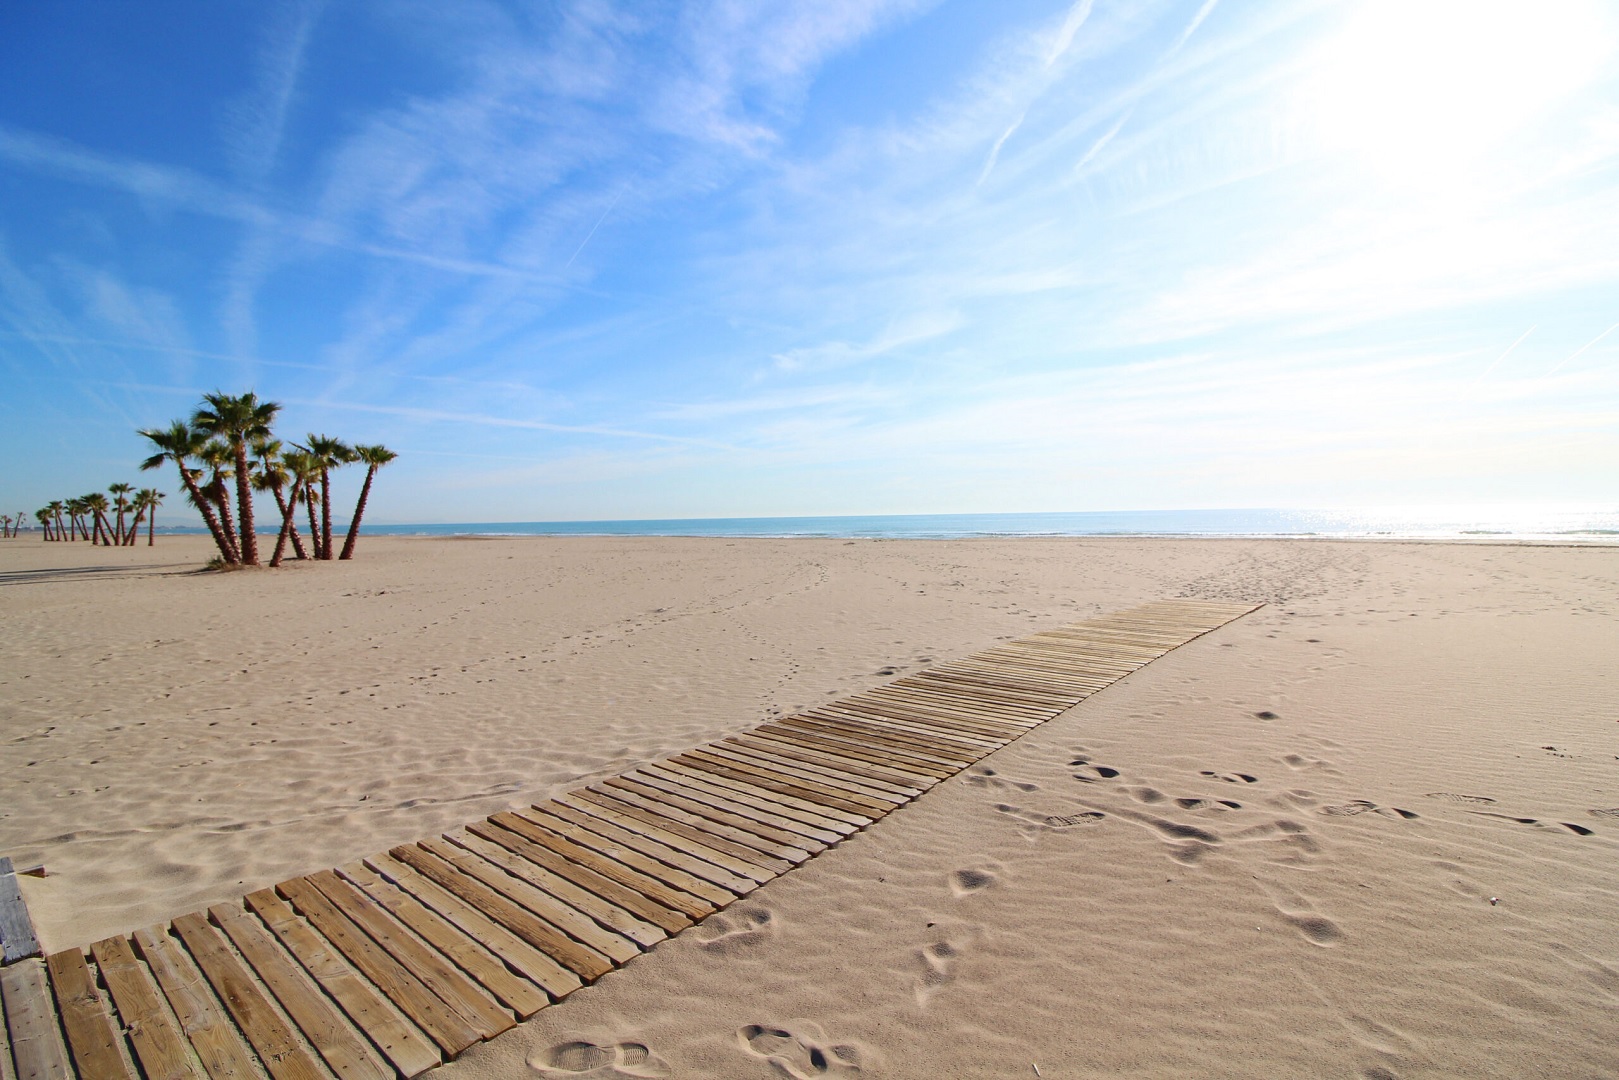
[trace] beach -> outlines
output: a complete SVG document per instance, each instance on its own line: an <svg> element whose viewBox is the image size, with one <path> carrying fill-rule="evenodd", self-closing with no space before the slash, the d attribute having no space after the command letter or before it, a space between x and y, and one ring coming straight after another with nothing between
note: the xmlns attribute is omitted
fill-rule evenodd
<svg viewBox="0 0 1619 1080"><path fill-rule="evenodd" d="M41 542L36 536L0 542L5 628L0 638L0 854L45 870L22 888L46 950L79 946L558 794L646 762L1009 639L1155 599L1186 598L1263 603L1262 608L1157 660L876 824L442 1069L443 1077L505 1076L1611 1076L1619 1073L1619 546L1237 539L1045 538L914 541L635 537L363 538L356 560L203 574L208 537L159 537L155 548Z"/></svg>

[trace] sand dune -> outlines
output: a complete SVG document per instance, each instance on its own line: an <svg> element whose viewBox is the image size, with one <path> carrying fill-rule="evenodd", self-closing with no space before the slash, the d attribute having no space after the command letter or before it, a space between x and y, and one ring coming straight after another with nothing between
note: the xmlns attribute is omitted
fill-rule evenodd
<svg viewBox="0 0 1619 1080"><path fill-rule="evenodd" d="M873 827L445 1069L444 1076L1416 1076L1619 1075L1619 747L1612 657L1619 656L1619 550L1494 545L1089 539L922 542L541 538L367 541L357 562L195 576L205 540L113 551L19 540L0 544L8 629L0 640L0 852L49 871L24 886L47 947L80 944L437 831L1034 629L1167 596L1263 601L1269 606L1151 665Z"/></svg>

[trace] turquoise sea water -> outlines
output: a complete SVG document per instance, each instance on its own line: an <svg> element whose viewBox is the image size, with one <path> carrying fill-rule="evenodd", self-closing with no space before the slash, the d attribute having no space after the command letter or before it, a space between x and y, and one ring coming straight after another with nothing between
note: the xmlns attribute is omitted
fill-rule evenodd
<svg viewBox="0 0 1619 1080"><path fill-rule="evenodd" d="M450 536L457 535L568 535L940 539L1007 536L1134 536L1509 539L1589 543L1619 543L1619 508L1446 507L1425 509L1100 511L1067 513L888 515L592 521L365 525L361 531L370 535Z"/></svg>

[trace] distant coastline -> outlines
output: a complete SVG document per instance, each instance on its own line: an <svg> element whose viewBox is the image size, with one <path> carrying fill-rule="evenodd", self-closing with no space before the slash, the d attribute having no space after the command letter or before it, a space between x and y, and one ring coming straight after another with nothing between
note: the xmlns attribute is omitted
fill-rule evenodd
<svg viewBox="0 0 1619 1080"><path fill-rule="evenodd" d="M1291 510L1190 510L961 514L874 515L406 524L366 524L361 531L368 536L672 536L748 538L959 539L1002 537L1184 537L1468 540L1619 544L1619 508L1576 508L1450 507L1433 509ZM158 527L159 534L203 533L202 527Z"/></svg>

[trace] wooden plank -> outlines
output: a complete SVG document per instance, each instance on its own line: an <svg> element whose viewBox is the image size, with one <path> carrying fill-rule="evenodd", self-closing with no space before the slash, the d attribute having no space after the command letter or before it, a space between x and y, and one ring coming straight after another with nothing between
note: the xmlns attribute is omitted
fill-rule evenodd
<svg viewBox="0 0 1619 1080"><path fill-rule="evenodd" d="M922 692L886 687L880 687L842 699L840 704L874 708L887 714L892 710L902 710L894 715L913 715L958 734L990 741L1000 741L1017 738L1029 730L1028 724L987 716L982 708L964 707L956 703L932 697Z"/></svg>
<svg viewBox="0 0 1619 1080"><path fill-rule="evenodd" d="M879 723L891 729L908 733L913 738L934 744L975 760L1005 745L1013 736L982 737L952 726L948 721L921 712L867 702L840 701L823 706L826 710Z"/></svg>
<svg viewBox="0 0 1619 1080"><path fill-rule="evenodd" d="M727 812L709 807L706 814L688 800L656 790L621 777L614 777L590 789L610 796L616 800L657 813L755 850L764 856L792 864L805 861L823 846Z"/></svg>
<svg viewBox="0 0 1619 1080"><path fill-rule="evenodd" d="M591 982L613 967L610 960L574 941L524 907L456 865L462 854L442 841L422 841L416 845L396 847L389 854L435 882L505 927L580 977L583 982Z"/></svg>
<svg viewBox="0 0 1619 1080"><path fill-rule="evenodd" d="M133 936L135 946L173 1010L185 1035L209 1076L216 1080L257 1075L250 1051L179 946L162 927L137 931Z"/></svg>
<svg viewBox="0 0 1619 1080"><path fill-rule="evenodd" d="M115 936L93 944L91 950L101 977L116 1008L123 1028L127 1033L137 1061L147 1080L191 1080L201 1075L190 1048L162 1002L157 989L137 959L127 939Z"/></svg>
<svg viewBox="0 0 1619 1080"><path fill-rule="evenodd" d="M54 953L44 959L73 1062L81 1076L136 1080L135 1074L125 1060L122 1050L122 1039L113 1018L109 1016L82 950L76 948Z"/></svg>
<svg viewBox="0 0 1619 1080"><path fill-rule="evenodd" d="M575 845L508 812L501 812L488 819L488 831L478 827L479 834L560 877L672 935L686 928L714 908L696 898L678 893L657 882L631 874L626 867L623 874L606 874L595 868L595 857L576 857Z"/></svg>
<svg viewBox="0 0 1619 1080"><path fill-rule="evenodd" d="M773 847L754 835L751 844L733 836L737 831L637 797L631 793L619 792L592 787L571 793L575 798L597 804L708 848L744 861L775 876L790 870L796 861L766 853L760 845Z"/></svg>
<svg viewBox="0 0 1619 1080"><path fill-rule="evenodd" d="M670 759L675 763L747 783L794 798L809 805L818 807L829 816L838 817L862 827L882 816L890 807L870 804L865 800L838 794L830 787L796 779L777 771L735 763L724 756L700 751L690 751Z"/></svg>
<svg viewBox="0 0 1619 1080"><path fill-rule="evenodd" d="M925 791L953 772L941 766L923 768L921 764L900 761L895 755L877 752L873 748L852 743L839 743L773 724L751 730L738 737L750 740L765 740L779 747L787 747L803 753L818 755L851 768L862 768L875 777L894 777L919 791Z"/></svg>
<svg viewBox="0 0 1619 1080"><path fill-rule="evenodd" d="M797 736L830 741L838 748L851 747L875 760L890 762L895 766L924 771L936 780L942 780L960 771L965 765L886 738L884 734L870 726L858 727L843 719L798 714L773 723L759 730L773 733L784 730Z"/></svg>
<svg viewBox="0 0 1619 1080"><path fill-rule="evenodd" d="M442 839L460 850L453 853L458 868L470 873L534 913L564 934L607 958L614 967L636 957L642 950L636 942L613 930L601 926L594 919L534 883L544 874L543 870L531 877L527 871L540 869L504 847L473 835L446 834ZM496 831L496 827L484 822L484 830Z"/></svg>
<svg viewBox="0 0 1619 1080"><path fill-rule="evenodd" d="M267 993L261 990L246 968L230 949L219 930L197 912L175 918L172 926L258 1056L260 1061L275 1080L323 1080L328 1075L316 1059L299 1041L291 1026L279 1016Z"/></svg>
<svg viewBox="0 0 1619 1080"><path fill-rule="evenodd" d="M306 876L306 880L338 910L447 1006L464 1018L475 1032L486 1040L516 1025L512 1012L503 1008L453 964L425 943L414 936L381 905L330 869Z"/></svg>
<svg viewBox="0 0 1619 1080"><path fill-rule="evenodd" d="M36 957L29 957L0 968L0 995L18 1080L67 1080L74 1075L63 1040L56 1013L48 987L44 961Z"/></svg>
<svg viewBox="0 0 1619 1080"><path fill-rule="evenodd" d="M681 848L668 844L650 830L629 828L605 815L597 815L560 800L554 800L535 808L640 853L665 865L685 872L698 879L743 896L758 886L758 881L705 858L690 854Z"/></svg>
<svg viewBox="0 0 1619 1080"><path fill-rule="evenodd" d="M277 885L275 890L362 974L450 1056L457 1055L480 1040L478 1029L457 1009L444 1000L356 926L321 892L308 879L298 878Z"/></svg>
<svg viewBox="0 0 1619 1080"><path fill-rule="evenodd" d="M639 773L669 777L678 782L705 789L717 789L720 794L833 835L835 840L864 827L865 821L851 822L831 815L827 808L769 790L758 785L734 779L667 759L640 767Z"/></svg>
<svg viewBox="0 0 1619 1080"><path fill-rule="evenodd" d="M779 846L783 858L796 859L795 850L815 854L838 839L838 834L825 830L816 830L724 796L717 792L707 791L641 770L602 782L615 790L624 788L664 805L671 805L708 821L729 825L742 833L758 836L765 841Z"/></svg>
<svg viewBox="0 0 1619 1080"><path fill-rule="evenodd" d="M767 860L775 866L766 865L766 857L742 845L734 845L700 829L693 829L662 815L624 804L587 788L557 797L555 801L643 835L666 846L762 884L791 868L791 864L780 860Z"/></svg>
<svg viewBox="0 0 1619 1080"><path fill-rule="evenodd" d="M441 886L389 855L379 855L364 860L366 865L431 908L502 958L508 966L540 986L556 1001L584 985L576 974Z"/></svg>
<svg viewBox="0 0 1619 1080"><path fill-rule="evenodd" d="M957 771L979 760L985 754L978 750L957 745L949 745L940 740L915 732L895 722L866 715L848 713L828 707L819 707L791 717L789 721L832 726L843 733L853 735L943 764Z"/></svg>
<svg viewBox="0 0 1619 1080"><path fill-rule="evenodd" d="M0 993L0 1080L16 1080L14 1061L11 1050L8 1031L5 1016L3 993Z"/></svg>
<svg viewBox="0 0 1619 1080"><path fill-rule="evenodd" d="M710 745L709 750L759 761L774 769L849 791L891 806L903 805L922 793L922 789L866 776L855 764L845 767L827 755L806 754L802 751L761 740L752 740L738 735Z"/></svg>
<svg viewBox="0 0 1619 1080"><path fill-rule="evenodd" d="M630 846L551 813L548 807L535 806L525 811L513 812L519 817L544 828L613 861L717 907L727 906L735 898L735 894L685 870L665 863Z"/></svg>
<svg viewBox="0 0 1619 1080"><path fill-rule="evenodd" d="M292 1021L336 1075L344 1080L383 1080L395 1074L344 1020L338 1009L283 950L262 923L239 906L222 904L209 908L209 919L227 935Z"/></svg>
<svg viewBox="0 0 1619 1080"><path fill-rule="evenodd" d="M40 956L40 948L20 888L12 861L9 857L0 856L0 956L5 964L11 964L20 960Z"/></svg>
<svg viewBox="0 0 1619 1080"><path fill-rule="evenodd" d="M603 939L604 949L593 945L622 964L634 954L626 953L619 959L620 951L631 945L646 949L669 937L668 933L655 923L642 919L623 906L550 870L546 863L557 861L554 854L491 822L485 821L468 824L467 833L476 840L459 837L451 838L453 843L469 847L486 859L555 899L609 933ZM591 938L572 934L589 943Z"/></svg>
<svg viewBox="0 0 1619 1080"><path fill-rule="evenodd" d="M441 1058L435 1043L395 1009L379 989L353 969L310 924L298 919L291 908L268 889L248 893L245 904L403 1077L413 1077L438 1064Z"/></svg>
<svg viewBox="0 0 1619 1080"><path fill-rule="evenodd" d="M542 989L511 971L499 957L452 925L413 897L383 879L374 871L358 862L338 868L343 877L388 911L391 915L456 964L491 995L516 1013L519 1019L526 1019L550 1004L550 998Z"/></svg>

